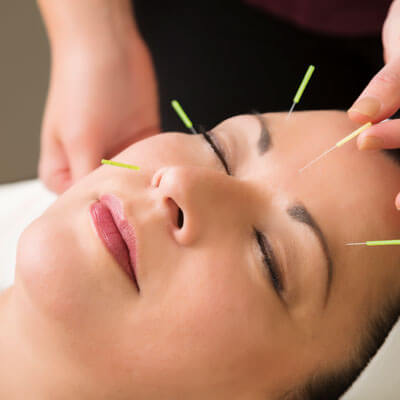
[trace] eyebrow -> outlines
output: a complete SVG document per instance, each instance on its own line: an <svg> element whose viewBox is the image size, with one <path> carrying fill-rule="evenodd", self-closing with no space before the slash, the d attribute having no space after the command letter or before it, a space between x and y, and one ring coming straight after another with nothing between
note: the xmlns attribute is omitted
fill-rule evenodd
<svg viewBox="0 0 400 400"><path fill-rule="evenodd" d="M256 111L253 111L252 115L256 117L260 123L261 129L259 138L257 142L258 152L259 156L261 156L267 151L271 148L272 145L271 136L268 129L265 118L263 118L261 114Z"/></svg>
<svg viewBox="0 0 400 400"><path fill-rule="evenodd" d="M297 221L305 224L309 226L317 237L321 246L326 259L326 264L327 268L328 276L325 293L324 306L326 306L329 296L331 289L332 283L333 269L333 265L332 258L330 254L326 239L321 229L317 223L312 217L306 208L303 204L297 204L290 207L287 210L288 215Z"/></svg>
<svg viewBox="0 0 400 400"><path fill-rule="evenodd" d="M333 272L333 264L325 236L320 227L302 203L299 203L288 208L287 211L288 215L296 221L308 225L316 236L322 248L326 261L327 273L328 277L325 291L324 308L326 305L331 291ZM259 138L257 142L258 153L260 157L272 147L272 142L266 119L257 111L253 111L252 115L256 117L260 123L261 130Z"/></svg>

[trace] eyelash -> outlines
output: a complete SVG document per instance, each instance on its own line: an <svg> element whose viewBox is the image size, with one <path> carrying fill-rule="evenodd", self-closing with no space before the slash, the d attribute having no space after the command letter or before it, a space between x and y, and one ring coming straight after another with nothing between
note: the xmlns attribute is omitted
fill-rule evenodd
<svg viewBox="0 0 400 400"><path fill-rule="evenodd" d="M283 289L282 285L282 281L279 272L273 266L277 264L272 260L271 253L272 252L265 249L270 247L264 235L258 230L254 229L254 233L261 252L263 257L263 262L266 268L268 269L270 278L275 290L279 293ZM232 175L225 159L222 153L218 148L209 134L205 131L200 131L201 134L205 140L209 143L213 150L216 155L223 165L228 175Z"/></svg>
<svg viewBox="0 0 400 400"><path fill-rule="evenodd" d="M230 177L232 175L229 167L228 166L226 161L222 153L219 149L214 142L214 141L208 133L204 131L201 131L201 133L205 140L209 143L213 150L216 155L223 165L225 170Z"/></svg>

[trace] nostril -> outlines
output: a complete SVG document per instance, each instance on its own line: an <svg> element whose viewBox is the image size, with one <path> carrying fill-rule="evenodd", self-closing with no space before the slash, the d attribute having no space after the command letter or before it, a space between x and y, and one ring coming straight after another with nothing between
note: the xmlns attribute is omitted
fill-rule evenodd
<svg viewBox="0 0 400 400"><path fill-rule="evenodd" d="M184 221L184 216L183 212L172 198L167 198L167 204L169 208L172 222L174 226L176 226L180 229L182 228Z"/></svg>
<svg viewBox="0 0 400 400"><path fill-rule="evenodd" d="M181 209L179 207L178 214L177 224L179 228L180 229L181 229L183 225L184 221L184 215Z"/></svg>

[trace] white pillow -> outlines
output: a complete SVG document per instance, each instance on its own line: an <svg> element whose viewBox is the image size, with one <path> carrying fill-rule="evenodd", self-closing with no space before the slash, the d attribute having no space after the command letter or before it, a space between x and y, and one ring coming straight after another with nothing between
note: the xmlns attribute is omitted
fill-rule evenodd
<svg viewBox="0 0 400 400"><path fill-rule="evenodd" d="M40 180L34 179L29 180L0 185L0 291L11 285L14 281L14 276L16 260L16 252L18 240L23 231L31 222L42 214L58 196L47 190Z"/></svg>

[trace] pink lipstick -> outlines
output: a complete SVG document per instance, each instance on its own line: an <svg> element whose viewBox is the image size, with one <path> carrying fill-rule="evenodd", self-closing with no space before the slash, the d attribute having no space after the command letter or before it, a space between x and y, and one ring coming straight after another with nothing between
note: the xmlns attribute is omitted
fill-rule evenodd
<svg viewBox="0 0 400 400"><path fill-rule="evenodd" d="M138 290L140 291L136 275L136 238L133 226L124 218L122 202L118 197L109 194L101 197L100 200L91 205L90 211L98 234L104 244L122 268L134 282Z"/></svg>

